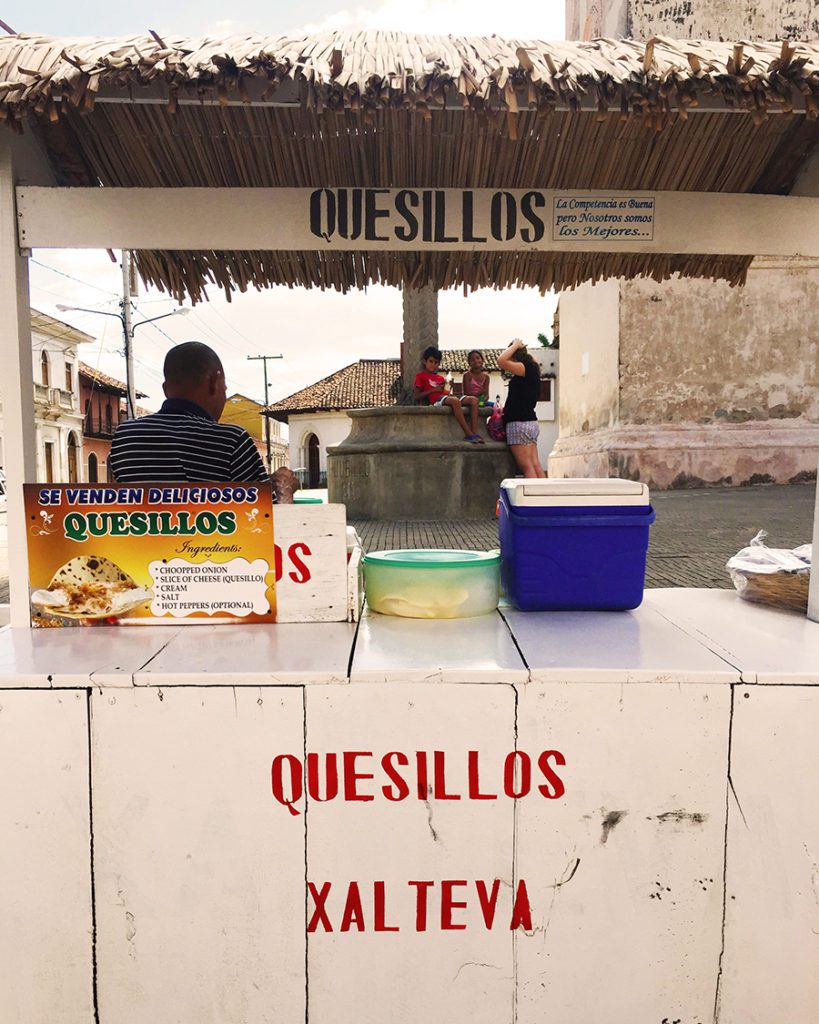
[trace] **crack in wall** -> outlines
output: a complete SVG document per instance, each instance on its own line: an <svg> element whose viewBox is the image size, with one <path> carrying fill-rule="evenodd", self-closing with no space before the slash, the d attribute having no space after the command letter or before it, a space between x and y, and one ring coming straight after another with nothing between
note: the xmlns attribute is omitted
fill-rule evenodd
<svg viewBox="0 0 819 1024"><path fill-rule="evenodd" d="M720 948L718 960L713 1013L713 1024L718 1024L720 1017L723 969L724 963L727 905L727 870L729 815L730 798L733 791L733 784L731 778L733 723L734 717L736 684L732 684L730 688L730 702L727 759L727 775L725 805L725 817L723 847L722 900Z"/></svg>
<svg viewBox="0 0 819 1024"><path fill-rule="evenodd" d="M427 794L423 801L427 811L427 820L430 833L434 842L439 842L439 837L437 832L433 826L432 821L433 813L431 804L429 798L433 791L431 785L428 785Z"/></svg>
<svg viewBox="0 0 819 1024"><path fill-rule="evenodd" d="M467 967L482 967L497 970L502 970L502 966L479 962L464 962L459 968L452 980L452 984L457 980L462 970Z"/></svg>
<svg viewBox="0 0 819 1024"><path fill-rule="evenodd" d="M518 991L519 977L517 928L512 933L513 988L512 993L512 1018L513 1024L517 1024L518 1014ZM517 892L517 849L518 827L518 798L516 797L513 802L512 857L512 891ZM516 754L518 751L519 727L519 694L516 686L511 684L514 697L514 717L513 748ZM518 649L522 659L522 652Z"/></svg>
<svg viewBox="0 0 819 1024"><path fill-rule="evenodd" d="M360 614L356 624L348 658L346 674L346 681L351 682L352 668L362 621L362 614Z"/></svg>
<svg viewBox="0 0 819 1024"><path fill-rule="evenodd" d="M304 957L305 989L305 1007L304 1016L305 1024L309 1024L309 941L308 924L309 920L308 895L308 820L309 802L305 794L303 827L304 833L304 923L305 945ZM303 731L303 758L306 765L308 744L307 733L307 687L302 685Z"/></svg>
<svg viewBox="0 0 819 1024"><path fill-rule="evenodd" d="M93 804L93 765L92 756L93 752L92 731L92 688L88 687L86 691L88 780L89 840L90 902L91 906L91 956L92 978L92 1003L94 1024L100 1024L98 986L97 933L96 902L95 871L95 842Z"/></svg>
<svg viewBox="0 0 819 1024"><path fill-rule="evenodd" d="M736 662L736 657L733 653L722 647L714 640L691 623L684 625L671 618L660 609L655 608L654 611L662 618L685 636L700 644L731 668L739 673L741 682L742 669Z"/></svg>
<svg viewBox="0 0 819 1024"><path fill-rule="evenodd" d="M527 681L531 682L531 669L518 642L513 630L509 622L505 617L501 609L497 609L498 614L504 623L510 636L512 642L520 657L523 664L527 671L528 677ZM517 698L517 690L516 695Z"/></svg>
<svg viewBox="0 0 819 1024"><path fill-rule="evenodd" d="M136 674L143 671L161 654L162 654L175 638L179 636L181 630L175 630L166 642L141 665L138 667L132 675L132 685L136 685L135 680Z"/></svg>
<svg viewBox="0 0 819 1024"><path fill-rule="evenodd" d="M575 855L574 863L571 867L567 866L563 879L558 880L547 888L558 889L572 880L578 870L580 863L580 858ZM569 874L566 876L566 871Z"/></svg>
<svg viewBox="0 0 819 1024"><path fill-rule="evenodd" d="M731 793L733 796L743 822L747 830L749 826L734 786L733 780L729 771L728 781Z"/></svg>

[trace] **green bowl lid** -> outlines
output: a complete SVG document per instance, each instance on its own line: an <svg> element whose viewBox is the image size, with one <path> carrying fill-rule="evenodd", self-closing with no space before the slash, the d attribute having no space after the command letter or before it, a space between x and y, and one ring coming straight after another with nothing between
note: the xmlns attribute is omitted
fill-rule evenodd
<svg viewBox="0 0 819 1024"><path fill-rule="evenodd" d="M323 503L321 498L309 496L305 496L301 497L297 495L294 495L293 504L321 504Z"/></svg>
<svg viewBox="0 0 819 1024"><path fill-rule="evenodd" d="M463 568L498 565L500 561L500 551L475 551L451 549L405 549L373 552L366 554L363 560L365 565L391 567L395 566L427 569L446 568Z"/></svg>

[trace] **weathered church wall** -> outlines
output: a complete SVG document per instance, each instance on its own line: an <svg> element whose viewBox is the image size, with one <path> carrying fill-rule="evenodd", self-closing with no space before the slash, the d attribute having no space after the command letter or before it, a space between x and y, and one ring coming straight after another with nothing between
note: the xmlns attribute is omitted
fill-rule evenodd
<svg viewBox="0 0 819 1024"><path fill-rule="evenodd" d="M727 284L693 280L612 282L605 285L606 303L598 301L599 286L560 296L562 370L560 434L549 462L552 476L621 476L641 479L658 488L765 482L787 483L815 478L819 444L819 343L816 336L819 263L756 258L743 288L730 289ZM675 38L746 39L794 37L804 40L819 38L819 6L815 0L696 0L566 0L567 38L624 37L647 39L659 34ZM613 396L609 372L596 399L589 391L601 385L596 376L579 373L579 361L590 344L612 347L617 363L617 395ZM817 166L808 161L793 193L816 195ZM598 351L594 365L610 365L604 352ZM604 309L614 322L604 322Z"/></svg>
<svg viewBox="0 0 819 1024"><path fill-rule="evenodd" d="M647 279L623 283L620 304L620 423L638 425L655 422L709 424L798 420L811 424L819 424L819 337L810 327L819 308L819 267L756 260L742 289L707 281L671 281L660 284Z"/></svg>
<svg viewBox="0 0 819 1024"><path fill-rule="evenodd" d="M765 3L727 3L723 0L576 0L566 0L566 31L568 39L596 38L600 37L646 39L659 34L675 38L729 40L791 38L805 40L819 37L819 7L814 0L771 0Z"/></svg>
<svg viewBox="0 0 819 1024"><path fill-rule="evenodd" d="M793 483L814 479L819 451L819 340L813 328L819 296L819 267L793 261L761 260L754 263L744 289L705 281L611 281L561 295L561 432L549 462L551 476L616 476L640 479L657 489L770 482Z"/></svg>

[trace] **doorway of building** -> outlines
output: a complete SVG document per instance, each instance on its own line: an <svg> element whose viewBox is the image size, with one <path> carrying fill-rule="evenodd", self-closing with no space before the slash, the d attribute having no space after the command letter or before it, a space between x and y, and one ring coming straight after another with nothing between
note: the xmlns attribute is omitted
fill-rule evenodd
<svg viewBox="0 0 819 1024"><path fill-rule="evenodd" d="M320 485L320 446L318 437L314 434L310 434L307 440L307 452L308 488L318 488Z"/></svg>
<svg viewBox="0 0 819 1024"><path fill-rule="evenodd" d="M53 442L44 442L45 475L47 483L54 483L54 446Z"/></svg>
<svg viewBox="0 0 819 1024"><path fill-rule="evenodd" d="M77 483L79 480L78 467L78 447L76 435L72 432L68 435L67 446L68 476L68 483Z"/></svg>
<svg viewBox="0 0 819 1024"><path fill-rule="evenodd" d="M88 457L88 483L98 483L98 459L95 453L90 453Z"/></svg>

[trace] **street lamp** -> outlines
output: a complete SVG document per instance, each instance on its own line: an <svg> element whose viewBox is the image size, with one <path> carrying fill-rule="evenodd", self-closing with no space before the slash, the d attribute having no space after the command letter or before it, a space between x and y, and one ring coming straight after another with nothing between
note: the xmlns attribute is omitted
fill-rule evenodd
<svg viewBox="0 0 819 1024"><path fill-rule="evenodd" d="M76 311L118 318L122 326L126 363L126 372L127 412L129 420L136 418L136 396L133 367L133 337L135 330L139 327L172 316L187 315L192 311L186 307L180 307L168 313L145 319L135 324L130 323L130 307L126 311L121 301L122 312L113 312L59 304L55 307L61 312Z"/></svg>

